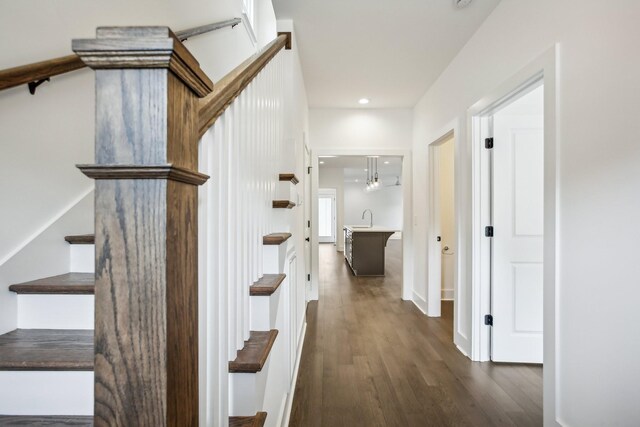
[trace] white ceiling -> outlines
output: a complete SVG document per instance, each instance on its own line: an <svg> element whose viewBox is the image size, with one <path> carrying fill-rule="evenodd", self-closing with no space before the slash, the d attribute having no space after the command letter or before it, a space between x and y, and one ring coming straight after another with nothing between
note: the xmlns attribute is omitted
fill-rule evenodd
<svg viewBox="0 0 640 427"><path fill-rule="evenodd" d="M474 0L467 8L457 9L453 0L273 0L277 19L292 19L294 22L310 107L348 108L359 106L357 100L363 97L371 98L370 108L388 108L413 107L501 0Z"/></svg>
<svg viewBox="0 0 640 427"><path fill-rule="evenodd" d="M340 156L331 158L322 157L318 160L322 162L319 166L321 174L329 168L343 169L345 182L355 182L356 178L360 182L365 183L367 178L367 161L365 156ZM402 177L402 157L380 156L378 159L378 177L386 183L396 183L396 177Z"/></svg>

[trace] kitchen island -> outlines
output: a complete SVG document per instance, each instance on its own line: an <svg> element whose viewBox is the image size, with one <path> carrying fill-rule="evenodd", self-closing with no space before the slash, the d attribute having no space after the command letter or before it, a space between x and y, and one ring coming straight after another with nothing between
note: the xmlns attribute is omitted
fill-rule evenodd
<svg viewBox="0 0 640 427"><path fill-rule="evenodd" d="M347 262L355 276L385 276L385 249L388 239L396 232L401 231L377 226L344 226L344 232L345 246L344 255Z"/></svg>

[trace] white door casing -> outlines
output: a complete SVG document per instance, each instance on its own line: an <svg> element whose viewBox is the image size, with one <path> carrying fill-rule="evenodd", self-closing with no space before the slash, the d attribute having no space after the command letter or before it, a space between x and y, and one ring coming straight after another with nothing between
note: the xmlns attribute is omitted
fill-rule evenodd
<svg viewBox="0 0 640 427"><path fill-rule="evenodd" d="M544 207L544 138L542 100L540 96L540 114L530 115L508 115L498 111L493 118L494 134L492 186L493 199L492 218L494 233L492 240L491 287L491 310L493 318L491 357L494 362L542 363L543 357L543 257ZM535 96L535 92L528 96Z"/></svg>

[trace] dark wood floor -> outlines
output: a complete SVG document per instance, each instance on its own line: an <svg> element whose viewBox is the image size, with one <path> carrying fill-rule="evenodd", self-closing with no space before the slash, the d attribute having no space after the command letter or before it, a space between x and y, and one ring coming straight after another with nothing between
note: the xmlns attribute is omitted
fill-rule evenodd
<svg viewBox="0 0 640 427"><path fill-rule="evenodd" d="M290 426L310 427L315 426L337 427L372 426L542 426L542 367L472 362L455 348L452 342L452 303L443 302L443 318L427 318L412 303L400 300L401 272L400 241L390 241L387 250L387 275L383 278L357 278L352 276L342 257L332 245L320 245L320 300L309 304L307 315L307 331L292 410Z"/></svg>

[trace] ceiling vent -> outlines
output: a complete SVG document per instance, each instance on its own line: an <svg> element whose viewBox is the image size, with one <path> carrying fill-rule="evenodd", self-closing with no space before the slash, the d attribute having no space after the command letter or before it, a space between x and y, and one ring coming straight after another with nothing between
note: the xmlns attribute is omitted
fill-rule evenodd
<svg viewBox="0 0 640 427"><path fill-rule="evenodd" d="M471 3L472 0L454 0L454 3L457 8L463 8L467 6Z"/></svg>

